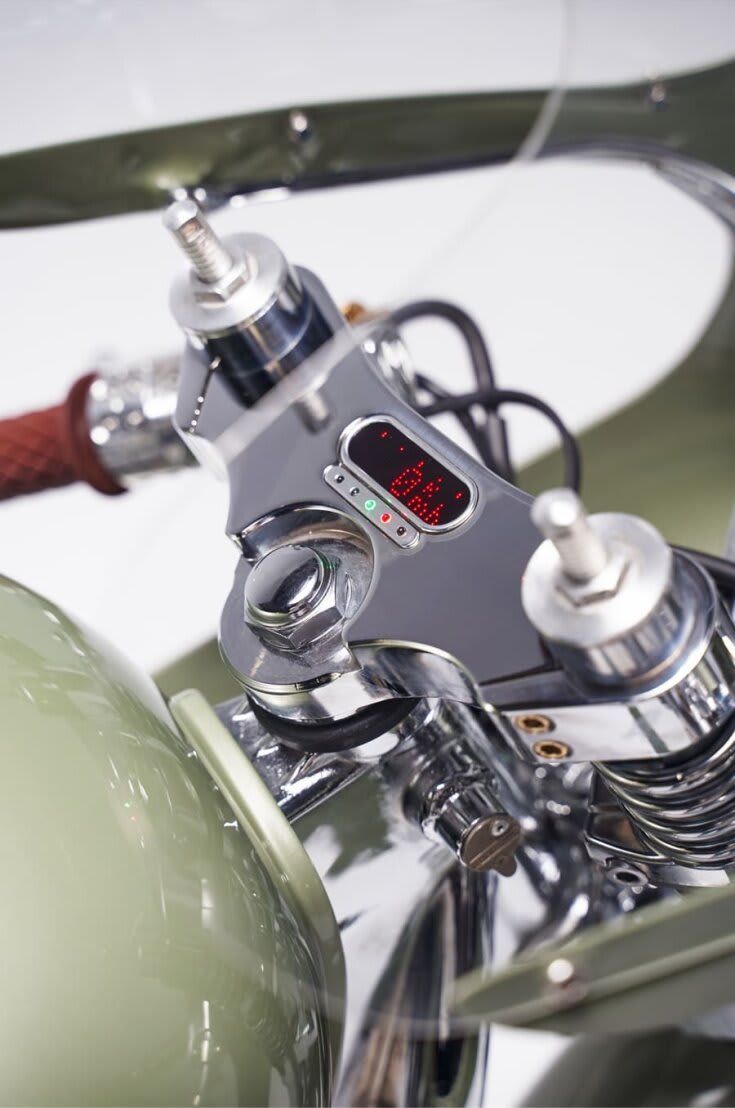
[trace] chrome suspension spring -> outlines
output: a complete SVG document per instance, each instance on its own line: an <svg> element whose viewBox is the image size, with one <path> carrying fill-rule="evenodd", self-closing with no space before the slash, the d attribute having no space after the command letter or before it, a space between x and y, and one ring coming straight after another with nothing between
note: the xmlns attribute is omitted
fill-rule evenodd
<svg viewBox="0 0 735 1108"><path fill-rule="evenodd" d="M722 733L699 744L686 753L649 762L624 762L597 764L597 769L634 824L643 842L657 853L684 866L696 868L725 868L735 864L735 726L731 720Z"/></svg>

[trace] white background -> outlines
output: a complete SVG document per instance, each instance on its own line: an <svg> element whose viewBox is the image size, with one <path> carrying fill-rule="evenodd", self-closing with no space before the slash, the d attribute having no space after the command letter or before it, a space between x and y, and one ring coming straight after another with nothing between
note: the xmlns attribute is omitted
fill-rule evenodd
<svg viewBox="0 0 735 1108"><path fill-rule="evenodd" d="M588 84L639 79L720 60L734 53L735 5L727 0L591 0L565 6L560 0L241 0L0 0L0 55L4 108L0 121L0 149L9 150L96 134L254 109L360 96L550 86L559 79ZM230 209L213 217L221 232L247 228L271 234L293 260L317 271L340 303L353 299L384 305L426 293L454 299L475 313L487 333L501 384L535 391L555 405L573 428L582 428L647 388L681 360L707 325L729 277L730 238L714 218L642 168L567 159L349 189ZM81 488L5 504L0 513L1 569L49 595L110 637L145 666L155 666L213 633L231 577L233 553L223 534L227 490L203 472L153 481L130 496L109 501ZM167 311L168 285L182 264L154 214L73 226L3 233L0 308L5 414L56 401L103 351L125 359L173 350L181 341ZM516 1038L504 1031L495 1039L492 1103L516 1103L530 1077L521 1059L554 1048L548 1037ZM468 380L460 349L442 326L414 328L411 341L420 367L455 387ZM527 460L550 446L554 437L542 421L512 417L514 457Z"/></svg>

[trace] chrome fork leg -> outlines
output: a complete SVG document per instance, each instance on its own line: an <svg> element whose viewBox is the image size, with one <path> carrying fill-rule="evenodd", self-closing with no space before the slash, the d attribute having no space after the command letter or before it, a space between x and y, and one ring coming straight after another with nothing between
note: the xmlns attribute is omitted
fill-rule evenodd
<svg viewBox="0 0 735 1108"><path fill-rule="evenodd" d="M346 1058L334 1103L362 1106L430 1105L442 1100L455 1105L481 1105L483 1097L489 1045L489 1029L485 1026L459 1030L447 1020L449 993L455 979L473 968L489 964L495 875L474 874L455 865L441 880L427 912L395 955L377 986L370 1009L350 1058Z"/></svg>

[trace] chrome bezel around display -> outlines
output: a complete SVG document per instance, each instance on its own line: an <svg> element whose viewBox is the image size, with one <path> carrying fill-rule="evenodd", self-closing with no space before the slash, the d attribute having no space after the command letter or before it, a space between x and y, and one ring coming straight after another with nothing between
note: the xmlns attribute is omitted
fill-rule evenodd
<svg viewBox="0 0 735 1108"><path fill-rule="evenodd" d="M479 493L475 482L465 473L431 448L421 439L414 435L404 424L389 415L378 414L367 417L361 417L349 424L340 435L339 454L340 463L351 473L364 482L398 514L423 534L432 535L442 534L457 529L467 522L474 513L479 502ZM438 525L426 524L401 502L394 497L351 459L348 452L350 442L357 432L372 423L387 423L393 426L418 448L451 473L469 489L470 497L469 503L460 516L450 522Z"/></svg>

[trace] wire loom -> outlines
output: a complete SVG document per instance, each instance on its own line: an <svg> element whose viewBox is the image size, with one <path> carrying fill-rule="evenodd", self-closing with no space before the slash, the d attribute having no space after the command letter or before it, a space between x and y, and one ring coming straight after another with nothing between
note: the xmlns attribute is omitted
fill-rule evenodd
<svg viewBox="0 0 735 1108"><path fill-rule="evenodd" d="M520 391L498 388L488 347L479 327L469 314L457 305L441 300L424 300L410 303L389 314L388 322L399 329L406 324L420 319L433 318L444 320L456 328L464 340L478 387L474 391L460 395L450 394L423 374L417 375L417 385L433 399L431 403L418 407L418 411L427 418L446 413L454 414L469 437L483 463L506 480L515 483L506 425L498 413L504 404L515 404L530 408L545 416L554 426L560 437L564 459L565 483L578 492L581 485L581 457L577 440L557 413L549 404L532 394Z"/></svg>

